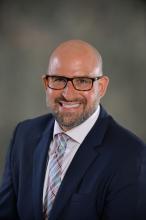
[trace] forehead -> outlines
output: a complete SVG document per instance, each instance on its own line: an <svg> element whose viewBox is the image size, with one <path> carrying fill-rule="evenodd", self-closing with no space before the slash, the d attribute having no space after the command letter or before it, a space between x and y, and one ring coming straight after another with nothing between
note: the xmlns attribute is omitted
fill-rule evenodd
<svg viewBox="0 0 146 220"><path fill-rule="evenodd" d="M53 75L58 74L66 76L71 76L69 77L76 76L89 76L91 72L93 74L97 73L99 66L99 61L97 56L93 49L92 50L88 48L59 48L59 50L55 51L55 52L51 57L49 64L48 72Z"/></svg>

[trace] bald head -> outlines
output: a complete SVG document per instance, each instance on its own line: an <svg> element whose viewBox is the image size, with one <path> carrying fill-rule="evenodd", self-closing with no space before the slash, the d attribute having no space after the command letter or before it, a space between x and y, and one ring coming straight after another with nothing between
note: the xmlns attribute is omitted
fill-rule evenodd
<svg viewBox="0 0 146 220"><path fill-rule="evenodd" d="M101 56L97 50L87 42L79 40L71 40L62 43L54 50L50 57L48 71L50 74L54 74L54 71L59 71L59 73L64 73L69 71L78 72L91 73L92 71L94 75L102 75L102 60Z"/></svg>
<svg viewBox="0 0 146 220"><path fill-rule="evenodd" d="M98 51L92 46L86 42L79 40L71 40L63 43L58 46L53 52L50 57L49 64L48 73L43 77L46 93L46 97L47 103L52 113L62 129L65 131L69 130L87 120L96 110L100 102L100 100L104 95L106 93L106 89L108 85L109 79L104 75L101 77L97 77L102 75L102 59Z"/></svg>

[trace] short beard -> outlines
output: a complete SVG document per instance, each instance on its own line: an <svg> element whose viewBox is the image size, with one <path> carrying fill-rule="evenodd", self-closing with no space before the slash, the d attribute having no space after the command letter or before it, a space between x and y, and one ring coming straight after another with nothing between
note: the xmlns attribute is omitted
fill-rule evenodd
<svg viewBox="0 0 146 220"><path fill-rule="evenodd" d="M92 108L88 108L88 110L86 110L87 102L84 100L77 100L75 101L80 101L82 103L83 107L83 112L78 114L74 117L73 117L72 113L68 112L66 113L60 113L57 108L56 111L51 111L51 112L62 129L67 131L68 130L69 130L79 125L89 118L96 110L97 108L97 104L95 104ZM56 103L58 103L58 100L56 100ZM62 100L61 98L59 101Z"/></svg>
<svg viewBox="0 0 146 220"><path fill-rule="evenodd" d="M77 119L79 120L69 120L71 121L67 120L64 120L64 118L68 118L72 117L72 113L66 113L66 115L64 116L59 113L55 113L57 112L51 114L55 115L54 116L56 120L60 126L61 128L65 128L65 130L69 130L79 125L87 119L87 117L83 115L82 115Z"/></svg>

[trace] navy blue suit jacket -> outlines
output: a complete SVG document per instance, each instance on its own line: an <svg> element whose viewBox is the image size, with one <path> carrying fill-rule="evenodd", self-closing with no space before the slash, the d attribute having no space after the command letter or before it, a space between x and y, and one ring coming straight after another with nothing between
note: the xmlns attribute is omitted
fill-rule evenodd
<svg viewBox="0 0 146 220"><path fill-rule="evenodd" d="M50 220L146 220L146 145L134 135L119 125L101 108L100 116L94 126L85 139L73 159L62 182L55 200L50 216ZM43 187L46 168L46 163L49 146L52 139L52 135L54 123L53 115L49 114L35 119L25 121L21 123L16 127L11 144L6 163L2 184L0 190L0 220L39 220L43 219L42 204Z"/></svg>

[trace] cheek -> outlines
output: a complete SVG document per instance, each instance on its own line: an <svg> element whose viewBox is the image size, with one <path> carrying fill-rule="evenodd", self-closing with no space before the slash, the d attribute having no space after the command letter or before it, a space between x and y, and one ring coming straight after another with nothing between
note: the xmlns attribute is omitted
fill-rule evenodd
<svg viewBox="0 0 146 220"><path fill-rule="evenodd" d="M50 89L47 89L46 92L46 98L51 101L52 101L57 97L59 96L58 91Z"/></svg>
<svg viewBox="0 0 146 220"><path fill-rule="evenodd" d="M96 90L94 89L93 91L87 92L89 91L85 92L84 96L87 101L87 103L91 105L97 101L98 99L99 101L99 97L97 89Z"/></svg>
<svg viewBox="0 0 146 220"><path fill-rule="evenodd" d="M48 107L53 108L54 108L55 99L56 97L54 93L54 92L46 90L46 103Z"/></svg>

